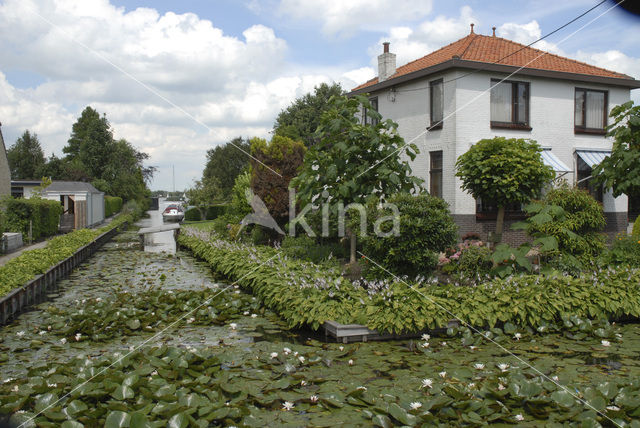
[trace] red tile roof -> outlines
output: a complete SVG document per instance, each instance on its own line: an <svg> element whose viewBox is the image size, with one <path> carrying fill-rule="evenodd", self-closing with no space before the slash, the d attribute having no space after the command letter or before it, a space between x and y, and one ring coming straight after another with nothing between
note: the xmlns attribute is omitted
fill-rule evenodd
<svg viewBox="0 0 640 428"><path fill-rule="evenodd" d="M632 79L630 76L597 67L578 61L553 54L533 48L502 38L471 33L467 36L437 50L421 58L397 68L396 73L389 77L388 81L401 76L417 71L451 60L456 55L462 60L473 61L484 63L494 63L504 65L551 71L573 73L613 78ZM377 77L356 87L354 91L368 87L378 83Z"/></svg>

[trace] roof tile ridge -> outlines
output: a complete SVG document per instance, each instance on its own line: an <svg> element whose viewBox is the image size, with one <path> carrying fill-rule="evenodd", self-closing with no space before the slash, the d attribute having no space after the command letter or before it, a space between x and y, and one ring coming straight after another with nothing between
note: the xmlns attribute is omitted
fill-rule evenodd
<svg viewBox="0 0 640 428"><path fill-rule="evenodd" d="M553 57L565 60L600 70L620 76L633 79L633 77L607 69L600 67L581 61L571 58L552 53L547 51L530 46L522 44L518 42L500 37L496 37L499 39L520 47L520 48L524 47L541 53L545 55L553 56ZM540 58L544 55L540 55L539 59ZM586 74L584 73L577 73L580 74ZM512 56L512 53L508 54Z"/></svg>
<svg viewBox="0 0 640 428"><path fill-rule="evenodd" d="M456 44L469 37L471 35L468 35L464 37L448 44L425 55L412 61L406 63L399 67L398 68L398 69L402 68L419 61L425 58L435 54L440 51L442 51Z"/></svg>
<svg viewBox="0 0 640 428"><path fill-rule="evenodd" d="M464 56L464 55L475 41L480 35L474 33L473 36L475 37L472 37L468 44L463 51L459 56L462 60ZM471 34L468 36L467 37L471 36Z"/></svg>

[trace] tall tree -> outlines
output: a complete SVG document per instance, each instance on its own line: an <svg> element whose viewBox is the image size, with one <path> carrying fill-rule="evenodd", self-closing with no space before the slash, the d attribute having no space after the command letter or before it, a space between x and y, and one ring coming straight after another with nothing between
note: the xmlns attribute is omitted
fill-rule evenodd
<svg viewBox="0 0 640 428"><path fill-rule="evenodd" d="M634 106L632 101L613 108L610 115L615 121L610 127L607 135L614 138L611 155L607 157L593 169L593 176L596 182L612 189L615 197L625 194L635 197L640 196L640 106Z"/></svg>
<svg viewBox="0 0 640 428"><path fill-rule="evenodd" d="M329 105L329 99L333 96L339 96L344 93L339 83L334 83L330 85L323 83L314 88L313 94L309 93L297 99L288 107L280 112L277 117L273 128L275 135L285 136L295 140L302 140L308 148L313 145L318 141L315 137L315 132L319 124L322 113L328 109Z"/></svg>
<svg viewBox="0 0 640 428"><path fill-rule="evenodd" d="M63 152L67 155L67 159L77 159L85 166L87 174L91 177L96 178L101 178L106 166L106 162L112 155L114 143L113 134L109 123L105 114L101 117L99 113L88 105L83 111L78 119L72 126L72 132L67 145L63 148Z"/></svg>
<svg viewBox="0 0 640 428"><path fill-rule="evenodd" d="M265 204L269 212L279 225L283 226L288 219L289 211L289 183L298 173L303 162L306 149L303 143L286 137L275 135L270 142L260 138L252 138L251 143L251 153L253 157L251 161L251 189Z"/></svg>
<svg viewBox="0 0 640 428"><path fill-rule="evenodd" d="M7 151L7 156L11 173L12 179L39 179L42 173L45 162L45 156L38 139L37 134L31 134L29 130L26 130Z"/></svg>
<svg viewBox="0 0 640 428"><path fill-rule="evenodd" d="M241 172L247 168L250 158L249 154L251 149L249 142L239 137L237 137L227 143L208 150L206 155L207 160L201 181L202 184L211 183L215 183L223 198L227 200L231 198L231 192L236 178Z"/></svg>
<svg viewBox="0 0 640 428"><path fill-rule="evenodd" d="M330 108L323 113L316 134L317 143L306 153L301 173L290 183L297 189L300 202L304 204L329 205L330 213L335 214L340 209L336 202L341 201L344 207L352 203L365 204L370 197L384 199L398 192L406 192L421 188L422 180L414 176L408 163L399 152L398 148L406 145L397 131L397 124L389 119L382 121L379 114L371 108L371 104L365 96L358 96L351 98L340 96L330 99ZM356 114L364 108L367 109L369 115L376 120L374 124L370 123L362 124ZM351 246L350 259L351 263L355 263L356 241L356 232L350 231ZM419 151L415 144L407 144L404 152L412 161Z"/></svg>
<svg viewBox="0 0 640 428"><path fill-rule="evenodd" d="M531 199L539 196L544 186L550 183L554 176L553 169L543 163L541 155L542 148L533 140L498 137L494 138L480 140L465 153L459 157L456 163L456 176L462 180L462 188L472 194L474 198L481 198L485 201L495 203L498 208L496 224L496 240L500 241L502 236L505 208L509 204L527 202Z"/></svg>

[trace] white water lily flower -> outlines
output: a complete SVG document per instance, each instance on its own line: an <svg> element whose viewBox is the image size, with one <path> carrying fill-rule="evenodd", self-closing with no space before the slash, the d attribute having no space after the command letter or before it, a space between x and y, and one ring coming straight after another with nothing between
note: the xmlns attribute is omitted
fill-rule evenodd
<svg viewBox="0 0 640 428"><path fill-rule="evenodd" d="M339 350L342 351L344 350L344 346L339 346Z"/></svg>
<svg viewBox="0 0 640 428"><path fill-rule="evenodd" d="M254 313L252 315L251 313L251 318L256 318L258 315Z"/></svg>
<svg viewBox="0 0 640 428"><path fill-rule="evenodd" d="M310 400L312 403L316 403L318 401L319 397L317 395L313 395L310 398Z"/></svg>
<svg viewBox="0 0 640 428"><path fill-rule="evenodd" d="M485 368L485 365L481 363L478 363L474 364L474 367L479 370L481 370Z"/></svg>
<svg viewBox="0 0 640 428"><path fill-rule="evenodd" d="M288 411L293 409L294 405L294 403L287 401L286 400L283 404L283 410Z"/></svg>
<svg viewBox="0 0 640 428"><path fill-rule="evenodd" d="M43 335L47 333L48 332L43 330L39 332L39 335Z"/></svg>
<svg viewBox="0 0 640 428"><path fill-rule="evenodd" d="M57 383L47 383L47 386L53 388L57 387Z"/></svg>
<svg viewBox="0 0 640 428"><path fill-rule="evenodd" d="M244 311L243 314L245 316L247 316L251 313L248 311Z"/></svg>
<svg viewBox="0 0 640 428"><path fill-rule="evenodd" d="M520 340L522 336L521 333L516 333L514 336L514 337L516 340Z"/></svg>
<svg viewBox="0 0 640 428"><path fill-rule="evenodd" d="M298 359L302 364L303 362L304 364L305 360L304 356L299 356Z"/></svg>
<svg viewBox="0 0 640 428"><path fill-rule="evenodd" d="M439 376L443 378L445 378L447 373L446 371L443 371L439 373Z"/></svg>
<svg viewBox="0 0 640 428"><path fill-rule="evenodd" d="M429 378L426 378L422 380L422 384L420 388L432 388L433 382L433 380Z"/></svg>
<svg viewBox="0 0 640 428"><path fill-rule="evenodd" d="M100 302L102 299L99 297L95 299L96 302Z"/></svg>
<svg viewBox="0 0 640 428"><path fill-rule="evenodd" d="M157 370L154 370L151 374L151 376L157 376L158 374Z"/></svg>
<svg viewBox="0 0 640 428"><path fill-rule="evenodd" d="M19 386L17 385L15 385L12 389L13 392L18 392L19 390Z"/></svg>
<svg viewBox="0 0 640 428"><path fill-rule="evenodd" d="M49 325L47 328L48 331L51 331L52 327Z"/></svg>
<svg viewBox="0 0 640 428"><path fill-rule="evenodd" d="M602 346L605 346L606 347L610 346L610 342L606 340L602 340L601 342Z"/></svg>
<svg viewBox="0 0 640 428"><path fill-rule="evenodd" d="M301 386L305 386L307 385L307 381L303 380L301 380Z"/></svg>
<svg viewBox="0 0 640 428"><path fill-rule="evenodd" d="M287 356L290 352L291 354L291 349L290 349L286 347L282 349L284 350L283 351Z"/></svg>
<svg viewBox="0 0 640 428"><path fill-rule="evenodd" d="M471 345L470 347L469 345L470 350L474 350L477 349L477 346L475 346Z"/></svg>
<svg viewBox="0 0 640 428"><path fill-rule="evenodd" d="M498 390L501 391L505 389L505 386L501 384L498 385Z"/></svg>
<svg viewBox="0 0 640 428"><path fill-rule="evenodd" d="M189 317L191 318L187 319L187 323L189 323L189 324L194 322L195 320L195 318L193 317Z"/></svg>
<svg viewBox="0 0 640 428"><path fill-rule="evenodd" d="M59 341L63 344L66 344L67 340L66 338L63 338Z"/></svg>
<svg viewBox="0 0 640 428"><path fill-rule="evenodd" d="M4 379L3 383L8 383L16 379L12 378L9 378L5 380Z"/></svg>
<svg viewBox="0 0 640 428"><path fill-rule="evenodd" d="M240 294L240 290L235 290L234 293L236 294Z"/></svg>
<svg viewBox="0 0 640 428"><path fill-rule="evenodd" d="M270 355L271 358L274 359L272 358L276 358L278 357L278 353L276 352L272 352Z"/></svg>
<svg viewBox="0 0 640 428"><path fill-rule="evenodd" d="M554 375L552 378L553 381L557 382L559 381L559 377Z"/></svg>
<svg viewBox="0 0 640 428"><path fill-rule="evenodd" d="M129 351L134 351L135 350L134 346L129 346Z"/></svg>
<svg viewBox="0 0 640 428"><path fill-rule="evenodd" d="M19 331L15 334L19 337L21 337L25 335L25 331Z"/></svg>
<svg viewBox="0 0 640 428"><path fill-rule="evenodd" d="M443 342L445 341L441 342L441 346L447 346L447 342Z"/></svg>
<svg viewBox="0 0 640 428"><path fill-rule="evenodd" d="M469 382L468 387L471 388L475 387L475 383L470 383Z"/></svg>
<svg viewBox="0 0 640 428"><path fill-rule="evenodd" d="M354 363L355 362L351 359L348 360L348 365L352 366Z"/></svg>
<svg viewBox="0 0 640 428"><path fill-rule="evenodd" d="M359 386L358 385L357 390L367 391L367 388L364 386Z"/></svg>
<svg viewBox="0 0 640 428"><path fill-rule="evenodd" d="M429 334L423 334L422 336L422 340L427 341L429 341L431 337L430 336Z"/></svg>
<svg viewBox="0 0 640 428"><path fill-rule="evenodd" d="M82 335L79 333L78 332L75 336L75 340L78 341L81 339Z"/></svg>
<svg viewBox="0 0 640 428"><path fill-rule="evenodd" d="M619 411L620 409L619 407L612 405L610 406L605 407L609 410L614 411Z"/></svg>
<svg viewBox="0 0 640 428"><path fill-rule="evenodd" d="M421 345L423 348L428 348L430 346L429 342L426 342Z"/></svg>
<svg viewBox="0 0 640 428"><path fill-rule="evenodd" d="M235 323L230 323L229 326L232 330L235 330L237 328L237 324Z"/></svg>
<svg viewBox="0 0 640 428"><path fill-rule="evenodd" d="M422 407L422 403L418 402L412 402L410 403L410 407L412 410L416 410Z"/></svg>
<svg viewBox="0 0 640 428"><path fill-rule="evenodd" d="M498 368L503 372L507 371L508 367L509 369L509 364L504 363L500 363L499 365L498 363Z"/></svg>
<svg viewBox="0 0 640 428"><path fill-rule="evenodd" d="M522 421L524 420L524 416L521 414L517 414L516 416L515 414L515 419L518 421Z"/></svg>

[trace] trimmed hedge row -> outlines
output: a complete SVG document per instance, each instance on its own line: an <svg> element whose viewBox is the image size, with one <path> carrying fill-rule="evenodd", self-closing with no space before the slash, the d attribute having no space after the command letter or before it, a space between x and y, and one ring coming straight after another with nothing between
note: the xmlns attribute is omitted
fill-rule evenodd
<svg viewBox="0 0 640 428"><path fill-rule="evenodd" d="M107 231L119 227L126 222L133 222L133 214L123 214L107 225L99 229L80 229L64 235L50 239L45 248L25 251L19 256L11 260L0 268L0 297L5 295L15 288L22 286L39 274L43 274L51 267L70 256L81 247L88 244Z"/></svg>
<svg viewBox="0 0 640 428"><path fill-rule="evenodd" d="M275 311L293 327L307 325L316 330L328 319L343 323L359 323L380 331L403 332L416 332L446 326L451 319L456 318L480 328L493 327L500 323L510 322L519 326L536 328L549 324L561 324L563 316L572 315L590 319L605 318L610 320L640 316L640 269L610 269L581 277L528 275L492 280L474 287L464 287L433 282L407 283L397 280L360 281L352 283L341 276L339 271L285 257L281 251L268 247L252 246L220 240L208 240L209 232L186 227L179 239L180 244L208 263L214 270L252 291L268 307Z"/></svg>
<svg viewBox="0 0 640 428"><path fill-rule="evenodd" d="M36 198L25 199L23 198L8 198L3 200L3 204L5 211L5 230L9 232L21 232L25 241L28 237L30 228L33 241L45 237L55 235L58 231L60 217L63 212L63 208L59 201Z"/></svg>
<svg viewBox="0 0 640 428"><path fill-rule="evenodd" d="M114 214L120 212L123 206L123 199L120 197L106 196L104 201L105 205L105 218L109 217Z"/></svg>
<svg viewBox="0 0 640 428"><path fill-rule="evenodd" d="M202 216L199 208L195 207L194 207L185 211L184 221L200 221L202 220Z"/></svg>

